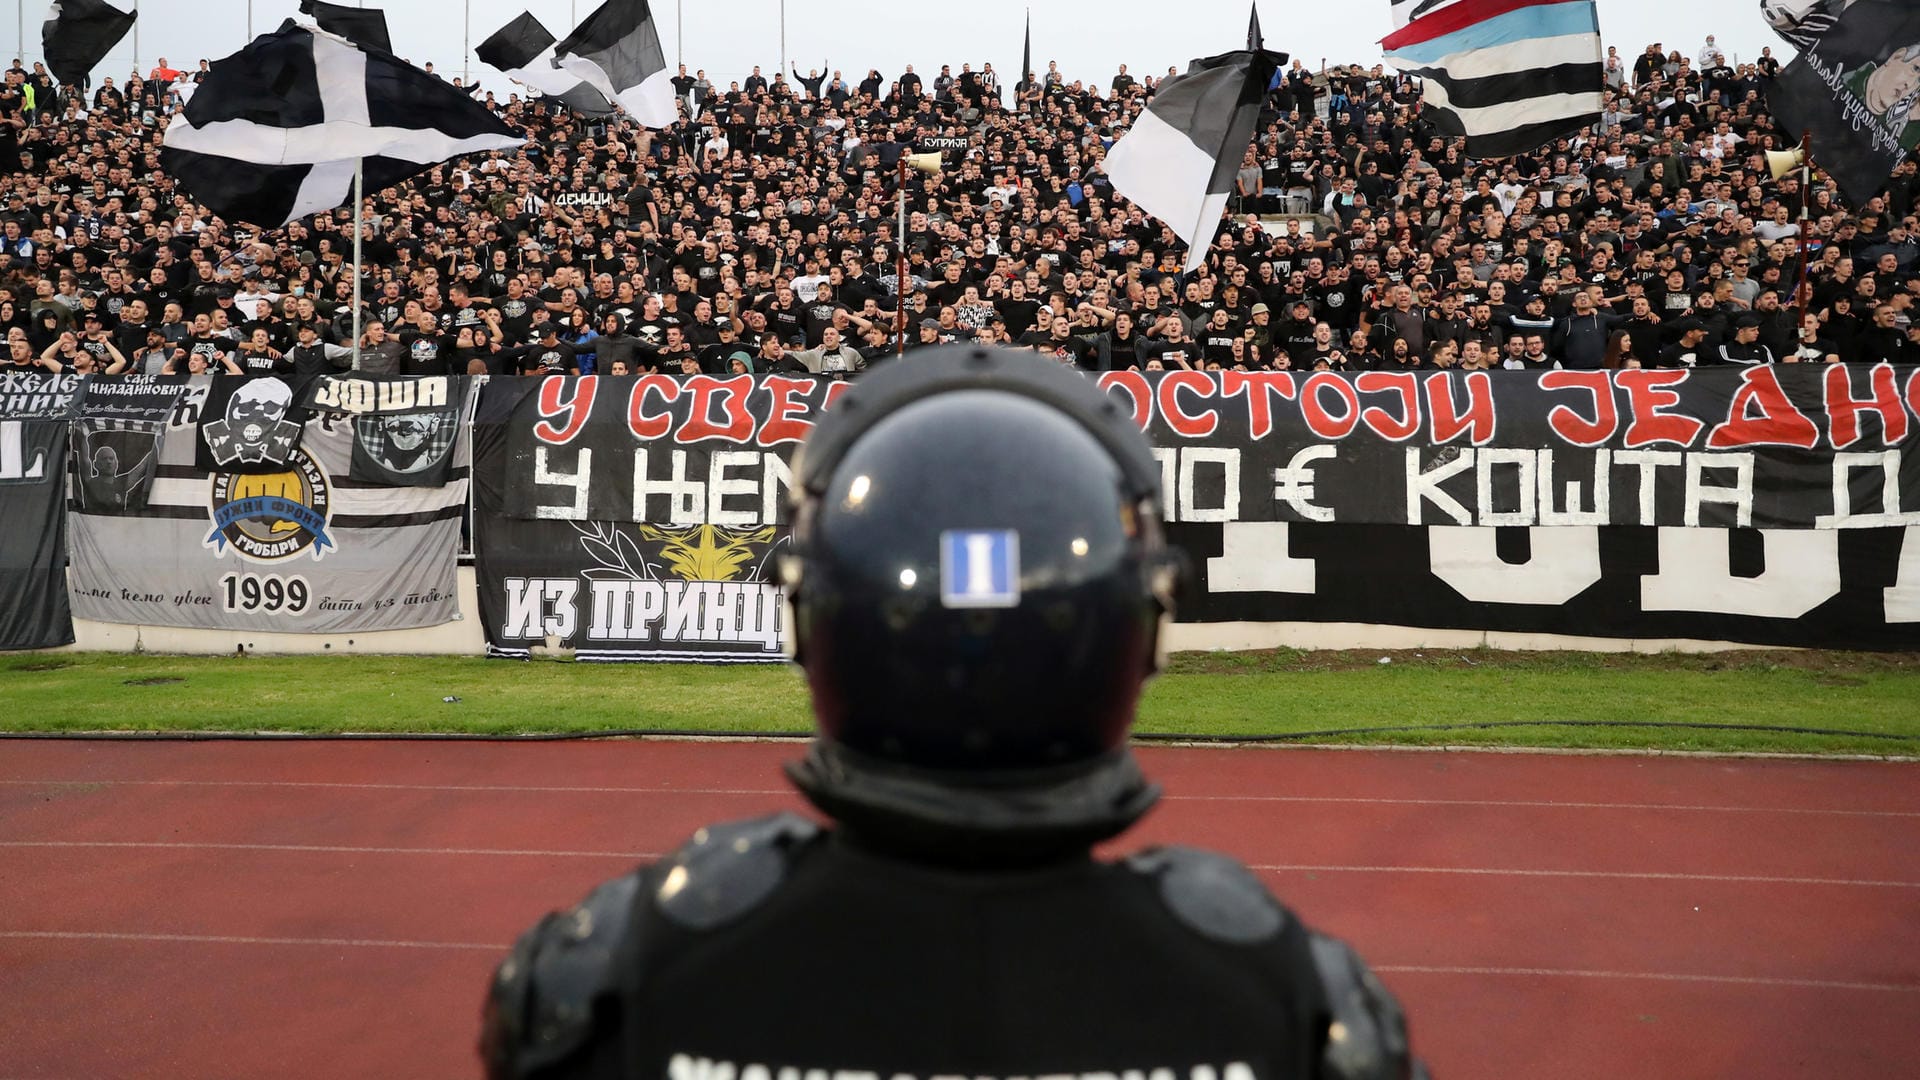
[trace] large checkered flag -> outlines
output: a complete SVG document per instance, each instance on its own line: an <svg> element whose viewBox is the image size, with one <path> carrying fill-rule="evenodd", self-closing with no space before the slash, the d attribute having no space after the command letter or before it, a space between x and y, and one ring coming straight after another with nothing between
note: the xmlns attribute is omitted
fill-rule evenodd
<svg viewBox="0 0 1920 1080"><path fill-rule="evenodd" d="M288 21L277 32L260 36L236 54L215 63L184 111L173 118L162 143L161 167L193 197L223 218L272 228L349 202L357 162L363 167L366 188L377 192L456 156L517 148L525 142L515 131L460 90L383 52L368 53L345 39Z"/></svg>

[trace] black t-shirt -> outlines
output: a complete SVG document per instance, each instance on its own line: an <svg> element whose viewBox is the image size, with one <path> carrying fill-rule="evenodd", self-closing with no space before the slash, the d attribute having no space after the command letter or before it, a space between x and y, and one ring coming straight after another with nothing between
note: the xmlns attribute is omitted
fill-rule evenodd
<svg viewBox="0 0 1920 1080"><path fill-rule="evenodd" d="M1070 362L1080 369L1089 371L1098 369L1098 349L1086 339L1071 335L1063 339L1050 335L1036 346L1040 354L1064 362Z"/></svg>
<svg viewBox="0 0 1920 1080"><path fill-rule="evenodd" d="M1143 369L1152 359L1160 359L1166 371L1184 367L1199 367L1202 363L1200 347L1190 340L1177 343L1164 341L1143 342L1136 352Z"/></svg>
<svg viewBox="0 0 1920 1080"><path fill-rule="evenodd" d="M528 374L545 374L574 372L578 370L575 346L558 340L550 344L543 341L527 347L522 354L520 362L522 372Z"/></svg>

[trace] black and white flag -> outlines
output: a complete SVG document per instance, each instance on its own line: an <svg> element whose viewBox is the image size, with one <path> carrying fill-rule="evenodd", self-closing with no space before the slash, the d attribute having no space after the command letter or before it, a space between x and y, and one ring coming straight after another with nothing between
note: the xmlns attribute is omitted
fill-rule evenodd
<svg viewBox="0 0 1920 1080"><path fill-rule="evenodd" d="M603 116L615 112L615 107L605 96L575 73L557 66L554 50L557 40L531 12L524 12L480 44L474 51L480 60L502 71L510 78L558 100L572 110L587 116Z"/></svg>
<svg viewBox="0 0 1920 1080"><path fill-rule="evenodd" d="M454 87L383 52L367 53L341 37L288 22L275 33L260 36L239 52L216 62L183 112L175 116L164 137L160 164L191 196L224 218L272 228L349 201L357 161L363 165L365 190L375 193L453 157L516 148L525 141L483 106Z"/></svg>
<svg viewBox="0 0 1920 1080"><path fill-rule="evenodd" d="M392 47L384 10L377 8L346 7L317 0L302 0L299 11L313 17L321 29L345 38L359 45L376 48L391 53Z"/></svg>
<svg viewBox="0 0 1920 1080"><path fill-rule="evenodd" d="M61 83L84 85L88 75L125 36L137 20L137 13L122 12L101 0L55 0L43 25L42 35L43 53L48 68Z"/></svg>
<svg viewBox="0 0 1920 1080"><path fill-rule="evenodd" d="M1223 214L1256 125L1262 100L1285 53L1244 50L1193 61L1186 73L1164 81L1132 127L1108 152L1104 167L1116 191L1171 227L1190 247L1182 271L1191 272L1204 261Z"/></svg>
<svg viewBox="0 0 1920 1080"><path fill-rule="evenodd" d="M1760 0L1761 16L1783 40L1797 49L1805 50L1833 27L1851 0Z"/></svg>
<svg viewBox="0 0 1920 1080"><path fill-rule="evenodd" d="M1920 147L1920 6L1877 0L1855 0L1766 87L1768 109L1780 131L1810 133L1812 162L1834 179L1850 204L1861 207L1878 193L1908 154Z"/></svg>
<svg viewBox="0 0 1920 1080"><path fill-rule="evenodd" d="M559 65L583 79L608 99L624 107L639 123L652 128L667 128L679 118L670 69L665 61L657 29L646 0L608 0L554 47Z"/></svg>

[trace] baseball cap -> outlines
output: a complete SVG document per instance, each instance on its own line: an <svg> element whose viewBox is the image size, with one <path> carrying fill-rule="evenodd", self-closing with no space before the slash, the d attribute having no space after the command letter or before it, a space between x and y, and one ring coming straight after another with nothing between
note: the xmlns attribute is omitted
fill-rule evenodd
<svg viewBox="0 0 1920 1080"><path fill-rule="evenodd" d="M936 330L940 329L940 324L937 319L922 319L919 324L920 328L925 329L931 328Z"/></svg>

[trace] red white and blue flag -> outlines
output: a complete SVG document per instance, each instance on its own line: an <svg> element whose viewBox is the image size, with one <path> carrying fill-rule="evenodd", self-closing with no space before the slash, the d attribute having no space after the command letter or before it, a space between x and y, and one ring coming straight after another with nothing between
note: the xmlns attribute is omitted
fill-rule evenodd
<svg viewBox="0 0 1920 1080"><path fill-rule="evenodd" d="M1443 132L1466 136L1468 156L1479 158L1503 157L1526 152L1594 125L1603 109L1603 54L1594 0L1388 0L1398 29L1381 42L1389 65L1423 80L1426 114Z"/></svg>

